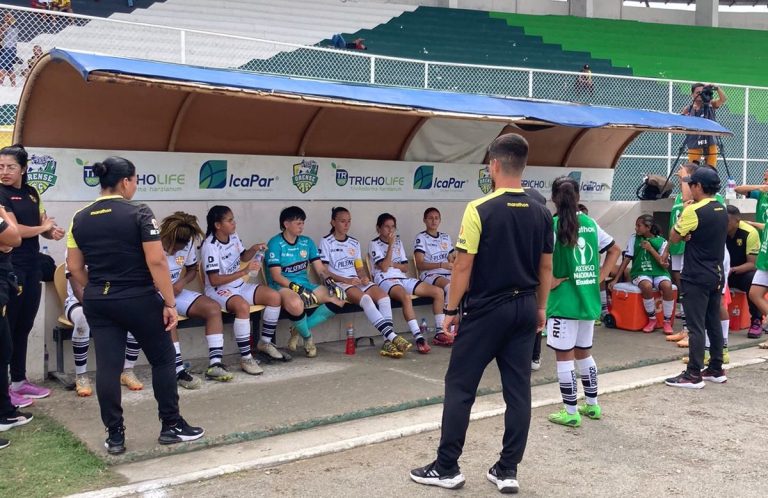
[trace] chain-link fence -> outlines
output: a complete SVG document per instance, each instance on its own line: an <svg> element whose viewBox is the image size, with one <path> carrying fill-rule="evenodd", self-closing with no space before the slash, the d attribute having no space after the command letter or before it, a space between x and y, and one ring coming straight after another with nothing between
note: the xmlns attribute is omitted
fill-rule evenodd
<svg viewBox="0 0 768 498"><path fill-rule="evenodd" d="M0 125L12 125L25 75L37 54L57 47L103 54L219 68L232 68L247 71L349 82L433 89L574 102L679 113L691 101L690 82L594 74L434 62L372 55L368 53L298 45L223 34L6 6L0 4L0 11L3 15L4 37L17 37L14 69L0 86ZM761 183L767 156L764 143L768 143L768 88L721 85L728 98L727 103L717 110L717 120L734 133L733 137L723 139L723 148L728 168L737 182ZM635 190L645 173L666 174L680 149L684 136L661 133L644 133L628 147L617 166L612 194L614 201L635 199Z"/></svg>

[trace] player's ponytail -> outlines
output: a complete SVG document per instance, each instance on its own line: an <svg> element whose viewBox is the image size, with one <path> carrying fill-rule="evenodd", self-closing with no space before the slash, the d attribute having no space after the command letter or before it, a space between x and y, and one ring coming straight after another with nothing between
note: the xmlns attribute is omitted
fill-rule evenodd
<svg viewBox="0 0 768 498"><path fill-rule="evenodd" d="M572 247L577 245L579 225L577 216L579 200L579 183L571 177L565 176L560 176L553 181L552 186L552 200L556 207L558 220L557 235L557 241L565 246Z"/></svg>
<svg viewBox="0 0 768 498"><path fill-rule="evenodd" d="M160 228L160 236L162 245L166 250L171 251L176 244L182 244L186 246L194 237L203 237L203 233L197 222L197 218L193 215L181 211L177 211L162 220Z"/></svg>

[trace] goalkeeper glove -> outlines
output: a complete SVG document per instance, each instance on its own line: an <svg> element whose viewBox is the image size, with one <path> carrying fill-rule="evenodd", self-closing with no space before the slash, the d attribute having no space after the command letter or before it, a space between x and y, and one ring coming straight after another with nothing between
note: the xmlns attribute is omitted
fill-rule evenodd
<svg viewBox="0 0 768 498"><path fill-rule="evenodd" d="M343 301L346 300L346 293L331 277L327 277L325 281L326 286L331 296Z"/></svg>
<svg viewBox="0 0 768 498"><path fill-rule="evenodd" d="M318 301L315 295L308 289L301 285L297 284L293 282L289 282L289 289L297 293L302 300L305 307L310 307L318 304Z"/></svg>

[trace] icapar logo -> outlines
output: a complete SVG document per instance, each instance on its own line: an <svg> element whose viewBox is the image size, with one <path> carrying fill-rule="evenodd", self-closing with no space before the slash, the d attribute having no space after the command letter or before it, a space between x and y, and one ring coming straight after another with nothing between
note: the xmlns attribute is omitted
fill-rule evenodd
<svg viewBox="0 0 768 498"><path fill-rule="evenodd" d="M304 159L300 163L292 164L293 171L292 182L302 194L308 192L318 181L318 165L316 161Z"/></svg>
<svg viewBox="0 0 768 498"><path fill-rule="evenodd" d="M202 164L199 173L199 189L222 189L226 186L227 176L227 160L209 160Z"/></svg>
<svg viewBox="0 0 768 498"><path fill-rule="evenodd" d="M37 155L33 154L29 156L28 165L28 179L27 183L35 188L40 195L56 184L57 179L56 172L56 168L57 164L55 159L51 156L47 155Z"/></svg>
<svg viewBox="0 0 768 498"><path fill-rule="evenodd" d="M416 170L414 174L413 187L416 190L426 190L431 189L434 173L434 165L420 165Z"/></svg>
<svg viewBox="0 0 768 498"><path fill-rule="evenodd" d="M479 175L477 184L483 194L487 194L491 192L492 188L492 180L490 176L490 173L487 167L479 168Z"/></svg>

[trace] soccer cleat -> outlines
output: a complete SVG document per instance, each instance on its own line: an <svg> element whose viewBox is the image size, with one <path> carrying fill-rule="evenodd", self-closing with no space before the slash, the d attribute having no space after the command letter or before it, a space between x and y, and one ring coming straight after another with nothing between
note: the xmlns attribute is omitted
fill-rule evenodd
<svg viewBox="0 0 768 498"><path fill-rule="evenodd" d="M431 351L431 347L429 346L424 337L420 337L420 338L416 340L417 349L420 354L427 354Z"/></svg>
<svg viewBox="0 0 768 498"><path fill-rule="evenodd" d="M689 339L687 335L686 337L682 339L676 343L677 347L682 348L688 348L689 346Z"/></svg>
<svg viewBox="0 0 768 498"><path fill-rule="evenodd" d="M757 346L761 349L768 349L768 341L761 343Z"/></svg>
<svg viewBox="0 0 768 498"><path fill-rule="evenodd" d="M75 387L76 392L77 396L82 397L87 397L92 395L93 391L90 379L86 374L76 376Z"/></svg>
<svg viewBox="0 0 768 498"><path fill-rule="evenodd" d="M677 342L683 339L688 337L688 335L687 330L683 329L682 331L676 334L673 334L666 337L666 341L673 342Z"/></svg>
<svg viewBox="0 0 768 498"><path fill-rule="evenodd" d="M312 336L304 339L304 345L305 353L308 358L315 358L317 355L317 348L315 344L314 345L314 340Z"/></svg>
<svg viewBox="0 0 768 498"><path fill-rule="evenodd" d="M412 348L412 344L406 339L400 336L396 336L392 342L393 344L400 352L405 353Z"/></svg>
<svg viewBox="0 0 768 498"><path fill-rule="evenodd" d="M451 335L441 331L434 336L432 343L433 345L438 346L451 347L454 342L454 337Z"/></svg>
<svg viewBox="0 0 768 498"><path fill-rule="evenodd" d="M391 341L385 341L379 353L382 356L394 358L400 358L405 354L397 348Z"/></svg>
<svg viewBox="0 0 768 498"><path fill-rule="evenodd" d="M722 363L724 364L728 364L730 363L730 359L729 352L727 347L723 348L723 356Z"/></svg>
<svg viewBox="0 0 768 498"><path fill-rule="evenodd" d="M580 405L578 409L579 414L587 417L593 420L597 420L601 419L602 415L602 411L600 405L596 404L591 405L587 403L583 403L585 404Z"/></svg>
<svg viewBox="0 0 768 498"><path fill-rule="evenodd" d="M531 363L531 368L533 371L537 371L540 369L541 365L541 360L539 359L533 359Z"/></svg>
<svg viewBox="0 0 768 498"><path fill-rule="evenodd" d="M242 370L246 373L250 375L259 375L263 373L263 369L259 364L258 360L252 357L248 358L240 358L240 366Z"/></svg>
<svg viewBox="0 0 768 498"><path fill-rule="evenodd" d="M125 442L125 426L118 426L120 427L106 429L108 436L104 444L109 454L114 455L122 454L126 451Z"/></svg>
<svg viewBox="0 0 768 498"><path fill-rule="evenodd" d="M762 337L762 322L758 319L753 319L747 334L747 337L751 339L756 339Z"/></svg>
<svg viewBox="0 0 768 498"><path fill-rule="evenodd" d="M12 413L12 414L5 416L0 417L0 432L4 432L16 427L24 425L32 421L33 419L33 414L20 412L17 410Z"/></svg>
<svg viewBox="0 0 768 498"><path fill-rule="evenodd" d="M3 449L9 446L10 445L10 441L5 439L0 438L0 449Z"/></svg>
<svg viewBox="0 0 768 498"><path fill-rule="evenodd" d="M292 326L289 328L290 336L287 346L289 351L294 352L297 350L298 344L299 336L298 332L295 327Z"/></svg>
<svg viewBox="0 0 768 498"><path fill-rule="evenodd" d="M672 327L671 320L664 319L663 324L662 323L663 333L666 335L672 335L674 332Z"/></svg>
<svg viewBox="0 0 768 498"><path fill-rule="evenodd" d="M222 363L216 363L209 366L205 374L206 379L222 382L228 382L232 380L233 376L225 367Z"/></svg>
<svg viewBox="0 0 768 498"><path fill-rule="evenodd" d="M193 390L198 389L202 387L202 380L198 377L192 376L186 368L177 373L177 384L182 387L186 389Z"/></svg>
<svg viewBox="0 0 768 498"><path fill-rule="evenodd" d="M498 462L487 471L487 479L491 482L495 484L500 492L513 494L519 492L519 484L517 480L517 473L516 469L505 469L500 466Z"/></svg>
<svg viewBox="0 0 768 498"><path fill-rule="evenodd" d="M178 421L174 424L168 424L165 422L162 423L162 427L158 442L165 445L197 440L203 436L205 432L203 428L190 426L183 418L179 417Z"/></svg>
<svg viewBox="0 0 768 498"><path fill-rule="evenodd" d="M27 380L23 380L21 385L18 389L10 388L17 396L22 396L29 399L41 399L50 396L50 390L41 386L33 384Z"/></svg>
<svg viewBox="0 0 768 498"><path fill-rule="evenodd" d="M465 478L458 469L454 472L442 472L437 469L437 463L436 461L424 467L414 469L410 471L410 478L415 482L422 484L436 486L448 489L459 489L465 484Z"/></svg>
<svg viewBox="0 0 768 498"><path fill-rule="evenodd" d="M581 424L581 415L577 412L573 414L568 413L566 409L562 408L559 412L553 413L548 416L548 420L553 423L570 427L579 427Z"/></svg>
<svg viewBox="0 0 768 498"><path fill-rule="evenodd" d="M691 374L687 370L676 376L665 380L665 384L672 387L677 387L691 389L700 389L704 387L704 382L701 376L695 376Z"/></svg>
<svg viewBox="0 0 768 498"><path fill-rule="evenodd" d="M703 380L712 382L717 383L723 383L727 382L727 378L725 370L721 369L719 370L715 370L710 367L708 367L701 371L701 376Z"/></svg>
<svg viewBox="0 0 768 498"><path fill-rule="evenodd" d="M655 317L651 317L643 328L642 331L645 333L653 333L657 326L657 320Z"/></svg>
<svg viewBox="0 0 768 498"><path fill-rule="evenodd" d="M125 385L129 390L134 391L138 391L143 389L144 385L136 376L133 369L125 369L122 373L120 377L120 381L121 385Z"/></svg>
<svg viewBox="0 0 768 498"><path fill-rule="evenodd" d="M270 342L259 341L256 348L258 352L267 357L271 360L280 361L289 361L293 358L282 353Z"/></svg>
<svg viewBox="0 0 768 498"><path fill-rule="evenodd" d="M597 328L597 326L602 326L603 324L602 318L598 319L597 318L594 322L594 324Z"/></svg>
<svg viewBox="0 0 768 498"><path fill-rule="evenodd" d="M11 405L15 406L19 408L24 408L30 406L34 404L34 400L26 398L26 397L16 394L10 387L8 391Z"/></svg>

